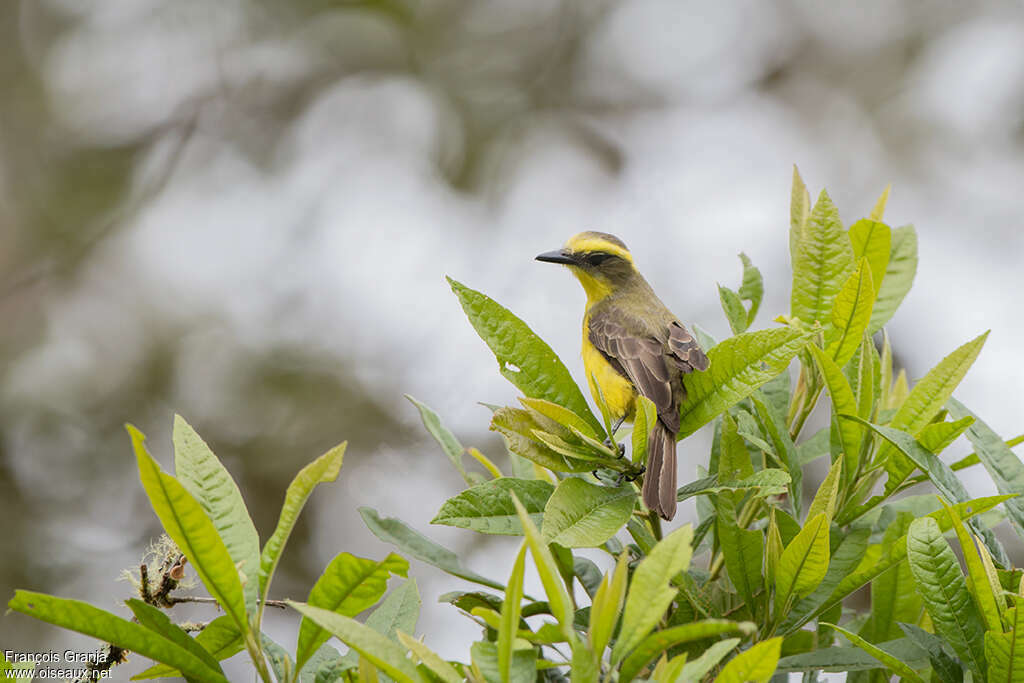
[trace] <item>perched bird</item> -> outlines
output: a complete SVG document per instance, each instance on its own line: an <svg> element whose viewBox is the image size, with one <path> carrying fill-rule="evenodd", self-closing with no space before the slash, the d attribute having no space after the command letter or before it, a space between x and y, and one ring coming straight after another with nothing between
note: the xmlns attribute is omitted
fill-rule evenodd
<svg viewBox="0 0 1024 683"><path fill-rule="evenodd" d="M685 397L684 374L709 368L709 360L694 338L661 301L637 269L625 244L615 236L599 232L582 232L570 238L564 248L537 255L536 260L566 265L583 285L587 298L583 322L582 355L590 389L598 401L598 386L617 429L624 421L633 419L637 394L650 399L656 407L658 419L649 434L648 457L642 490L645 505L666 520L673 519L677 508L675 438L680 426L680 403Z"/></svg>

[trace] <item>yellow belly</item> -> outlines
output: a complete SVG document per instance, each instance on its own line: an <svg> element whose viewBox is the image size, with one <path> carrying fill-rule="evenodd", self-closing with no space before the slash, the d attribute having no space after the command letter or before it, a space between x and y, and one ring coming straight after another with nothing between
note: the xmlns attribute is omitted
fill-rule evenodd
<svg viewBox="0 0 1024 683"><path fill-rule="evenodd" d="M636 392L631 382L618 373L594 345L589 342L587 328L585 322L582 349L582 356L589 387L596 403L601 404L595 382L600 388L612 420L616 420L624 416L628 420L632 421Z"/></svg>

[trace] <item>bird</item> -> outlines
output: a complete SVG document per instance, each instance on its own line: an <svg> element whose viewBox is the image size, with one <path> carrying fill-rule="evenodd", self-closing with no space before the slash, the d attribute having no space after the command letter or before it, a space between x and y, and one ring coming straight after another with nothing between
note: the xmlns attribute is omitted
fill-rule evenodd
<svg viewBox="0 0 1024 683"><path fill-rule="evenodd" d="M680 427L680 404L687 397L684 375L709 368L709 359L694 337L660 299L637 269L632 255L622 240L608 233L587 231L572 236L563 248L539 254L535 260L567 266L583 287L587 300L583 318L582 357L590 391L599 405L603 399L613 422L611 438L624 421L633 421L638 394L652 401L657 411L657 420L649 432L648 453L642 488L644 506L668 521L675 516L677 505L676 436Z"/></svg>

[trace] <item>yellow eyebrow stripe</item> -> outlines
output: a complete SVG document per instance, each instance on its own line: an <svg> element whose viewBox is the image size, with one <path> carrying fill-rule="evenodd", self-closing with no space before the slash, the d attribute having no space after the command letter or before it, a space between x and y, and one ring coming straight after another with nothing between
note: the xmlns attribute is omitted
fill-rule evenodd
<svg viewBox="0 0 1024 683"><path fill-rule="evenodd" d="M611 242L600 238L588 237L573 237L567 242L566 247L575 253L596 252L608 253L622 258L632 264L633 260L632 256L629 251Z"/></svg>

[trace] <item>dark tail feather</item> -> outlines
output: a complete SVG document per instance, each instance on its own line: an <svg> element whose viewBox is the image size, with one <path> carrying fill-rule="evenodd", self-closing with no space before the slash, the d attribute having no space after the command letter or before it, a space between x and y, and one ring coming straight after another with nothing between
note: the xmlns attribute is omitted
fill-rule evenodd
<svg viewBox="0 0 1024 683"><path fill-rule="evenodd" d="M675 438L664 425L658 422L649 434L647 466L642 489L642 494L645 505L666 520L671 520L675 515L677 506Z"/></svg>

